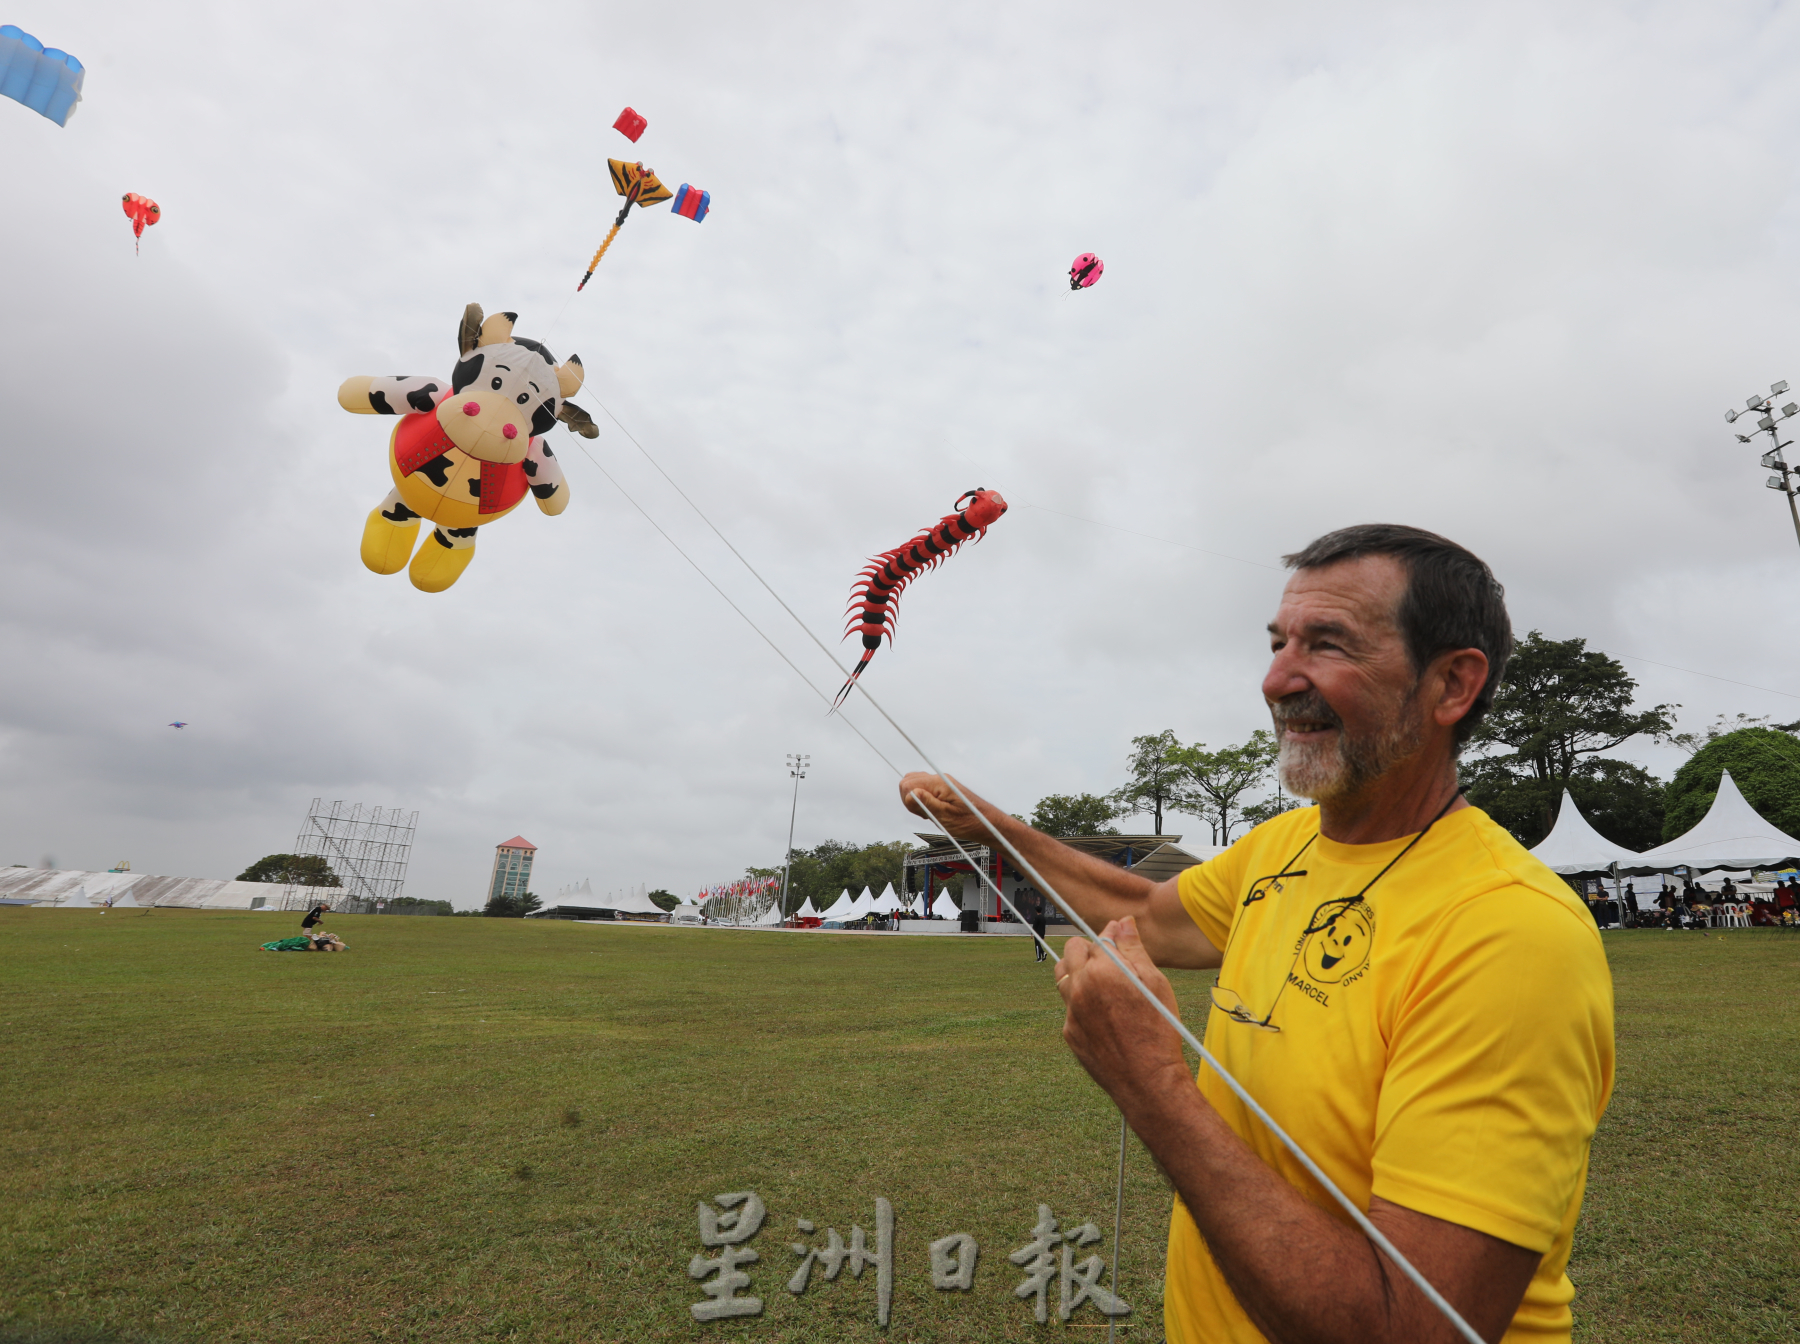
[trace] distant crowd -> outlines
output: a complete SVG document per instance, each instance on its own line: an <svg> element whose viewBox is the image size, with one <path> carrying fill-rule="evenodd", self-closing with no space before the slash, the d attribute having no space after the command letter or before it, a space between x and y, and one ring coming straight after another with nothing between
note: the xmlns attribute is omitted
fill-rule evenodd
<svg viewBox="0 0 1800 1344"><path fill-rule="evenodd" d="M1716 891L1684 878L1678 889L1665 880L1654 896L1637 894L1634 882L1626 882L1622 893L1623 919L1616 899L1603 881L1594 880L1586 897L1590 911L1601 926L1622 922L1624 927L1659 927L1671 929L1703 929L1733 925L1757 927L1800 926L1800 879L1784 878L1771 888L1760 883L1742 889L1728 876Z"/></svg>

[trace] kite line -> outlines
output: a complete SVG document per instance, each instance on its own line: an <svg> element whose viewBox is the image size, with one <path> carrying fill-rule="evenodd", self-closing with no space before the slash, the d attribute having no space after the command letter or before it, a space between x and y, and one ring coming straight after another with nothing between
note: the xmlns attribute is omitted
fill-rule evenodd
<svg viewBox="0 0 1800 1344"><path fill-rule="evenodd" d="M1039 891L1048 895L1080 933L1125 976L1147 1003L1175 1030L1177 1034L1325 1190L1373 1244L1393 1263L1469 1344L1487 1344L1451 1304L1246 1089L1139 977L1108 939L1101 938L1073 906L1056 890L1000 831L997 826L980 811L955 779L944 772L924 749L894 719L859 680L854 685L866 701L931 770L945 782L972 817L976 819ZM603 402L595 402L667 481L840 672L848 677L849 671L722 532ZM678 550L722 597L724 593L685 552ZM647 519L651 516L634 500L630 501ZM784 655L780 655L798 674L800 670ZM669 535L652 520L653 525L666 539ZM727 602L743 616L741 609L727 597ZM915 801L921 801L916 791L910 797ZM601 468L609 481L617 482ZM894 768L883 754L882 760ZM766 634L762 637L774 647Z"/></svg>

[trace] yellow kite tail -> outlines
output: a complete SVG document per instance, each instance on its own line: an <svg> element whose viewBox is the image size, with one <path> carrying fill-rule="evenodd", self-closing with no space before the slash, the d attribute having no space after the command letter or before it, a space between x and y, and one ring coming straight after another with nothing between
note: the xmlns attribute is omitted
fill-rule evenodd
<svg viewBox="0 0 1800 1344"><path fill-rule="evenodd" d="M594 255L584 276L578 287L578 293L583 288L594 272L603 256L620 230L622 223L615 223Z"/></svg>

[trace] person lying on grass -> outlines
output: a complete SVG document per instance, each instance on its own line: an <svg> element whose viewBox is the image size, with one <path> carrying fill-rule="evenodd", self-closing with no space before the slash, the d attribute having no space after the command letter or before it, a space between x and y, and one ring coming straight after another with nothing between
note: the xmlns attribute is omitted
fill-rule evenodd
<svg viewBox="0 0 1800 1344"><path fill-rule="evenodd" d="M1265 821L1220 855L1159 884L1064 845L970 794L971 812L940 776L914 772L900 782L902 800L964 841L991 844L997 831L1103 936L1172 1012L1175 992L1159 967L1216 968L1205 1045L1485 1340L1568 1344L1574 1290L1565 1272L1587 1173L1590 1142L1611 1090L1614 1060L1612 984L1598 929L1570 887L1460 794L1457 757L1490 705L1514 642L1501 588L1487 566L1463 547L1417 528L1372 524L1332 532L1285 561L1293 571L1269 630L1273 660L1261 688L1279 740L1279 772L1288 790L1318 803ZM1435 1344L1460 1338L1449 1321L1402 1275L1210 1069L1189 1073L1178 1036L1111 960L1072 938L1057 971L1068 1045L1168 1175L1176 1191L1166 1264L1165 1329L1172 1344L1255 1344L1266 1339L1324 1344Z"/></svg>
<svg viewBox="0 0 1800 1344"><path fill-rule="evenodd" d="M301 935L275 940L261 945L263 950L278 951L320 951L335 952L347 950L347 946L335 935L321 931L311 935Z"/></svg>

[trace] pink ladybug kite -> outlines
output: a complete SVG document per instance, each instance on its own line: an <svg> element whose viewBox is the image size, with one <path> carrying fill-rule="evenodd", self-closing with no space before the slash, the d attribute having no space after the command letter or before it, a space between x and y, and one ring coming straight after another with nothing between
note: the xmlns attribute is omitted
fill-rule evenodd
<svg viewBox="0 0 1800 1344"><path fill-rule="evenodd" d="M1104 262L1093 253L1084 253L1075 258L1069 271L1071 291L1091 287L1097 282L1104 270Z"/></svg>
<svg viewBox="0 0 1800 1344"><path fill-rule="evenodd" d="M141 240L145 227L156 224L160 218L160 208L155 201L133 192L123 194L122 203L123 212L132 221L134 238L140 241L134 245L135 250L141 251Z"/></svg>

